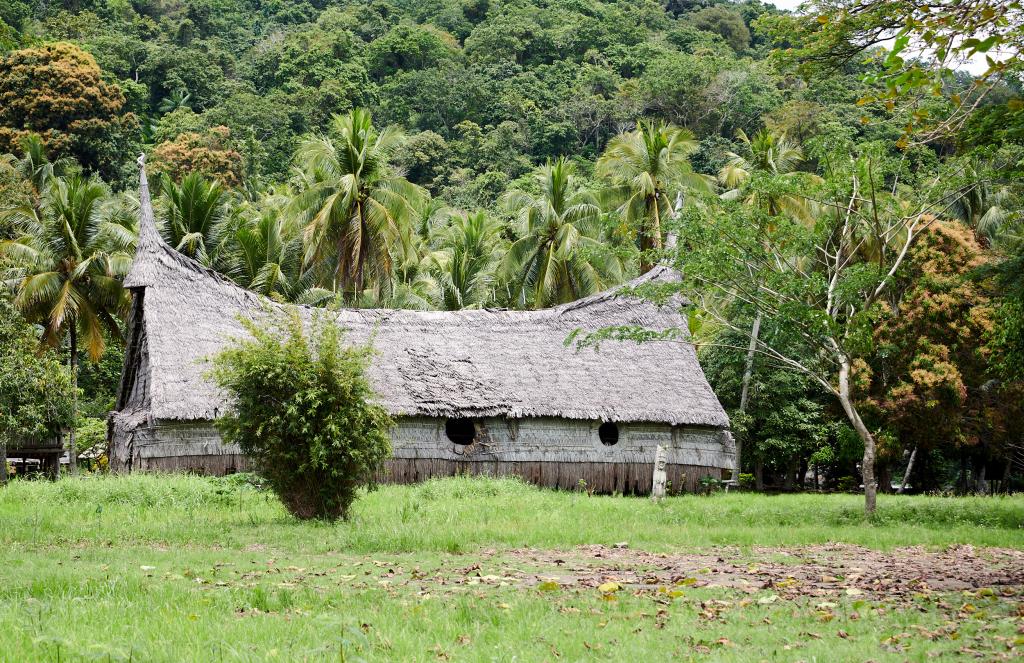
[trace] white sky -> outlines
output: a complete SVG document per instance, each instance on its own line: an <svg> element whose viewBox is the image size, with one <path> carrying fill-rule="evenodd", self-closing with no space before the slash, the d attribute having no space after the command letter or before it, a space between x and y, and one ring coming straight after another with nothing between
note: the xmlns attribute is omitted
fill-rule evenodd
<svg viewBox="0 0 1024 663"><path fill-rule="evenodd" d="M977 75L986 71L988 67L985 58L984 54L978 54L962 67L971 73ZM791 10L795 10L804 0L765 0L765 2L772 4L780 9ZM888 41L881 44L886 47L890 46L892 42Z"/></svg>

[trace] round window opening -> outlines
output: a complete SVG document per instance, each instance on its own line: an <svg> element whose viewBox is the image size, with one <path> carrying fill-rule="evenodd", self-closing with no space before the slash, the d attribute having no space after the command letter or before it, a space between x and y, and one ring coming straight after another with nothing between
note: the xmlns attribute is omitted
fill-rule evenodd
<svg viewBox="0 0 1024 663"><path fill-rule="evenodd" d="M458 445L470 445L475 441L476 435L476 429L473 420L469 419L450 419L446 421L445 430L446 435L451 442Z"/></svg>
<svg viewBox="0 0 1024 663"><path fill-rule="evenodd" d="M619 440L619 430L617 425L612 422L606 422L601 424L598 430L599 439L605 446L614 446Z"/></svg>

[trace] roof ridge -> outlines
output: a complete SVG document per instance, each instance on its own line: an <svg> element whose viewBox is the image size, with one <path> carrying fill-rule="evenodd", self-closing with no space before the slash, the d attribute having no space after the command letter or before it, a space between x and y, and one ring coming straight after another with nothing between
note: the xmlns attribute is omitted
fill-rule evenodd
<svg viewBox="0 0 1024 663"><path fill-rule="evenodd" d="M647 272L624 283L616 285L608 289L580 299L553 307L549 309L561 313L567 313L613 300L619 297L629 297L630 294L623 292L648 283L661 282L671 283L680 281L682 277L681 273L671 267L664 265L657 265ZM689 304L689 301L684 298L680 301L681 305Z"/></svg>

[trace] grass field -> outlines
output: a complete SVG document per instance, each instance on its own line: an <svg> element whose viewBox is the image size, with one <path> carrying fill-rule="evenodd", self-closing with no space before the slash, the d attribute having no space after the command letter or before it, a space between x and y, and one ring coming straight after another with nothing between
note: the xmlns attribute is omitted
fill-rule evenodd
<svg viewBox="0 0 1024 663"><path fill-rule="evenodd" d="M516 481L458 478L409 487L385 487L360 499L352 520L334 525L295 522L270 495L235 477L224 479L140 475L13 483L0 491L0 661L132 660L136 661L581 660L774 660L785 661L938 660L969 656L995 661L1024 653L1024 498L881 497L878 517L865 523L858 496L720 494L669 498L665 502L539 490Z"/></svg>

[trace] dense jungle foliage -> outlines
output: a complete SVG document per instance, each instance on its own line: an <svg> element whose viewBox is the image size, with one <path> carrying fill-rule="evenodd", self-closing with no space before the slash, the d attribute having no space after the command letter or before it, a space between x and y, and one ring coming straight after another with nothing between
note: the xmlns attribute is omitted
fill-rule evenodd
<svg viewBox="0 0 1024 663"><path fill-rule="evenodd" d="M91 356L76 373L83 396L80 418L100 417L113 403L127 298L118 283L130 264L136 230L135 155L144 150L155 174L160 228L169 244L256 292L306 304L453 309L488 306L531 308L562 303L626 281L664 260L683 269L694 305L690 323L710 379L744 447L741 483L857 490L870 450L882 490L898 487L909 466L911 490L1019 489L1024 467L1024 244L1021 229L1024 110L1020 81L1020 4L972 1L962 14L924 11L902 3L822 1L795 15L763 3L707 0L336 0L61 0L45 3L10 0L0 7L0 154L0 260L11 301L72 364L82 348ZM987 71L973 75L955 67L955 56L988 57Z"/></svg>

